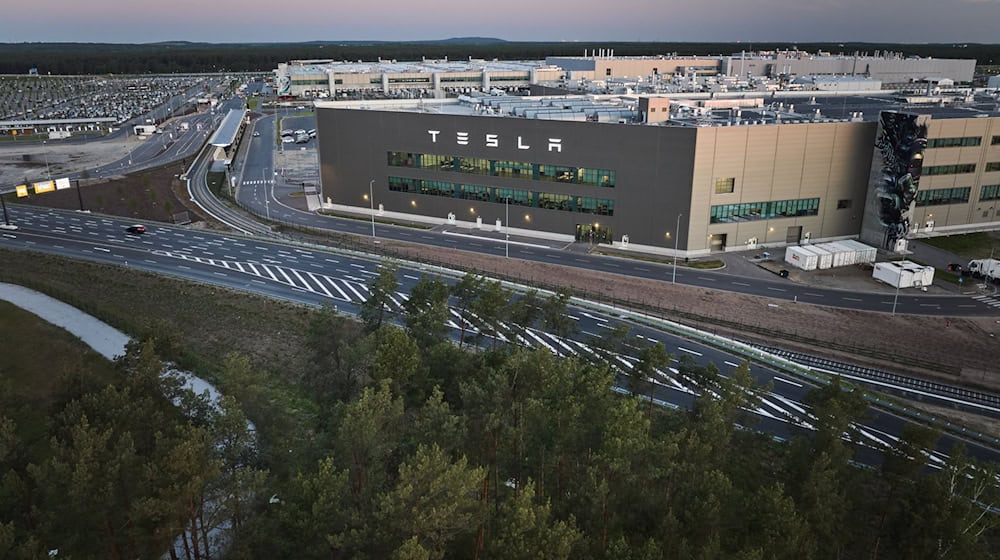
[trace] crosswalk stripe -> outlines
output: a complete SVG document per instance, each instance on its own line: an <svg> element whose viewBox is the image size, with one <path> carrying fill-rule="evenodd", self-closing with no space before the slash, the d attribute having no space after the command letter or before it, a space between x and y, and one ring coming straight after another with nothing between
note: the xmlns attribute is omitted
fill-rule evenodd
<svg viewBox="0 0 1000 560"><path fill-rule="evenodd" d="M328 276L321 276L326 279L328 283L333 288L341 295L342 299L349 302L351 299L337 284L336 280Z"/></svg>
<svg viewBox="0 0 1000 560"><path fill-rule="evenodd" d="M368 299L360 293L352 284L352 283L344 281L345 286L354 293L362 303Z"/></svg>
<svg viewBox="0 0 1000 560"><path fill-rule="evenodd" d="M302 284L307 290L315 292L313 288L310 283L303 278L296 269L289 269Z"/></svg>
<svg viewBox="0 0 1000 560"><path fill-rule="evenodd" d="M275 267L277 271L284 277L287 283L294 286L295 285L294 283L288 275L284 272L283 267L277 266Z"/></svg>
<svg viewBox="0 0 1000 560"><path fill-rule="evenodd" d="M261 267L268 275L274 281L278 281L277 277L271 272L267 265L262 264Z"/></svg>
<svg viewBox="0 0 1000 560"><path fill-rule="evenodd" d="M313 279L313 280L325 294L328 297L334 297L326 288L323 284L313 273L306 271L305 273Z"/></svg>

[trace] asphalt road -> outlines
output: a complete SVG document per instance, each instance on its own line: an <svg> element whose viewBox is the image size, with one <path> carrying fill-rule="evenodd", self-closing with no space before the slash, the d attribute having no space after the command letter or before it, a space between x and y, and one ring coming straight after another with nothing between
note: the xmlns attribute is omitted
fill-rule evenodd
<svg viewBox="0 0 1000 560"><path fill-rule="evenodd" d="M470 235L466 232L427 230L377 224L375 233L379 237L498 256L504 256L509 249L509 257L670 282L675 275L672 265L590 254L579 244L570 244L527 238L514 239L508 246L502 236L485 233ZM273 115L256 120L254 127L261 135L246 145L237 195L240 202L260 215L268 215L270 220L365 236L371 235L371 223L363 220L341 218L306 212L282 203L274 195L275 182L283 179L275 173L272 156L275 149ZM850 291L806 286L781 279L767 280L737 276L726 273L677 267L676 283L687 285L797 302L857 310L891 312L894 306L894 294ZM935 316L1000 316L1000 299L979 298L957 295L914 295L902 292L895 303L895 313Z"/></svg>
<svg viewBox="0 0 1000 560"><path fill-rule="evenodd" d="M127 235L125 229L130 223L124 219L18 206L10 208L12 218L21 228L15 231L0 231L0 247L17 248L106 263L200 281L305 304L335 306L341 311L354 314L367 296L367 283L378 274L378 261L364 257L285 245L247 236L227 235L162 225L150 225L146 236ZM773 387L753 412L754 428L784 440L810 430L812 419L803 400L810 384L754 363L750 371L757 383ZM499 324L500 342L514 341L560 354L590 357L597 353L592 343L623 321L619 317L572 306L567 312L578 328L576 335L564 339L538 329ZM743 360L715 348L632 323L626 348L612 359L623 375L632 369L639 347L659 340L676 359L686 354L701 363L715 362L724 374ZM877 465L881 449L892 444L908 420L871 407L859 428L859 461ZM655 400L667 406L687 407L704 388L673 370L662 372L656 380ZM424 274L437 274L422 268L407 267L399 270L399 288L393 299L393 311L398 313L410 289ZM958 439L946 434L930 458L930 466L939 466ZM972 456L982 460L1000 461L1000 452L975 443L964 442ZM461 317L454 310L449 324L454 335L460 329ZM474 317L464 327L473 332L481 326ZM621 376L620 386L627 387L627 380Z"/></svg>

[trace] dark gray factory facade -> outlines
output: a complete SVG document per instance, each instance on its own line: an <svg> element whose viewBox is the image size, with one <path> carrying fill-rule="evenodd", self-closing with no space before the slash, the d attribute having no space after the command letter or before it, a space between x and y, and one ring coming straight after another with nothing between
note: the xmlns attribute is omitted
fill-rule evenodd
<svg viewBox="0 0 1000 560"><path fill-rule="evenodd" d="M386 211L437 217L443 220L453 213L457 220L473 222L481 218L485 228L504 218L505 200L509 203L510 227L543 231L588 238L591 231L606 242L627 235L630 243L672 248L676 240L671 236L677 215L690 213L697 130L688 128L573 122L382 110L323 108L317 109L323 198L334 204L368 209L369 182L373 180L373 203ZM687 248L687 230L683 228L677 246Z"/></svg>

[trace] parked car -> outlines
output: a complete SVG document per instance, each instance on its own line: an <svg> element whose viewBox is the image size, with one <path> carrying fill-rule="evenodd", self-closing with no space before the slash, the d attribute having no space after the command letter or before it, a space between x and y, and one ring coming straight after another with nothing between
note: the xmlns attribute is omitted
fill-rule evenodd
<svg viewBox="0 0 1000 560"><path fill-rule="evenodd" d="M140 224L130 225L126 230L128 234L140 235L146 233L146 227Z"/></svg>

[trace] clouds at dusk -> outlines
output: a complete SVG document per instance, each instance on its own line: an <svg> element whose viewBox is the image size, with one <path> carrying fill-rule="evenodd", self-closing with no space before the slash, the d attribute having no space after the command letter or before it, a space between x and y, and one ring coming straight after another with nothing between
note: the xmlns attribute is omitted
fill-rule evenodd
<svg viewBox="0 0 1000 560"><path fill-rule="evenodd" d="M510 40L549 41L740 41L997 42L995 22L1000 21L1000 0L697 0L621 0L589 3L565 0L506 0L502 3L467 0L436 0L424 3L407 0L350 3L331 0L300 0L290 3L254 0L86 0L32 0L8 5L0 22L0 42L49 41L119 42L150 42L176 40L215 42L256 42L330 40L417 40L467 36L495 37Z"/></svg>

